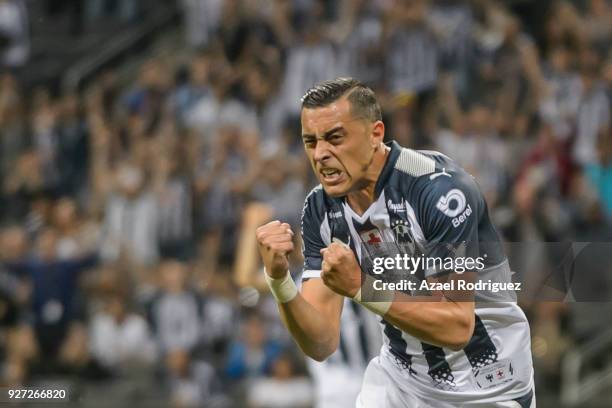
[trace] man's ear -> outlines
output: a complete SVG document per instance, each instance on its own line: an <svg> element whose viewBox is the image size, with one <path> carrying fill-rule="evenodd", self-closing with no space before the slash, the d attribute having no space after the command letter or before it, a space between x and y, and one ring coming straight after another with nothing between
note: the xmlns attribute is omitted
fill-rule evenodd
<svg viewBox="0 0 612 408"><path fill-rule="evenodd" d="M385 126L383 122L379 120L379 121L374 122L373 125L371 135L371 142L372 148L377 149L379 145L383 142L385 133Z"/></svg>

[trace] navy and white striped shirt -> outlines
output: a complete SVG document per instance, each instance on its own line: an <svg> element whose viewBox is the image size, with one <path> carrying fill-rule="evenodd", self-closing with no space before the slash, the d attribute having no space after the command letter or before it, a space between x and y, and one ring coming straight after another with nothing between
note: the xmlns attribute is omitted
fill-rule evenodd
<svg viewBox="0 0 612 408"><path fill-rule="evenodd" d="M511 272L498 235L489 218L486 203L473 177L441 153L404 149L393 141L388 158L375 187L376 200L362 215L356 214L344 198L330 198L319 185L306 198L302 219L304 268L303 279L319 278L321 269L320 249L328 246L335 237L350 245L364 271L375 256L393 256L411 245L428 257L481 257L484 267L477 271L477 281L511 282ZM516 305L514 292L498 293L475 291L475 328L472 338L463 350L455 351L428 344L381 319L384 338L380 359L398 374L399 380L417 394L459 404L476 400L490 402L508 400L526 395L534 385L528 322L522 310ZM450 271L437 268L423 269L420 273L421 280ZM399 249L394 253L385 253L389 248Z"/></svg>

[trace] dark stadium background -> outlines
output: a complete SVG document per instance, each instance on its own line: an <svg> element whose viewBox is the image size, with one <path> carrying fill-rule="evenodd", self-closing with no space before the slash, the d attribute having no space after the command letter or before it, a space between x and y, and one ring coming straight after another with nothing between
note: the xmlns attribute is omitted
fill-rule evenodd
<svg viewBox="0 0 612 408"><path fill-rule="evenodd" d="M487 198L491 215L506 240L534 249L541 242L609 242L612 231L612 137L610 129L612 78L612 4L606 0L565 1L557 0L354 0L0 0L0 382L5 403L8 388L66 389L81 406L255 406L265 387L275 387L290 407L297 395L312 388L303 359L279 322L275 306L262 285L253 229L273 216L298 227L303 198L314 184L299 138L299 97L314 82L348 74L368 83L381 98L388 135L408 147L438 150L451 156L475 176ZM530 320L539 407L579 404L584 407L612 407L611 248L604 244L574 271L574 277L590 276L581 286L581 302L544 302L531 298L522 304ZM536 286L564 257L545 249L520 259L520 274ZM300 272L300 258L295 255L293 271Z"/></svg>

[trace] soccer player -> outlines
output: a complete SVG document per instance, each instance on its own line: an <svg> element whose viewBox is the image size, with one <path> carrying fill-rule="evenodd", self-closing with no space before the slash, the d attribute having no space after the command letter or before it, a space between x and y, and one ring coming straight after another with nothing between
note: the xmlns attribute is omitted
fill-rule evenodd
<svg viewBox="0 0 612 408"><path fill-rule="evenodd" d="M338 348L340 322L344 298L350 298L381 317L384 339L380 354L368 364L356 407L428 407L535 407L535 402L529 326L526 317L516 303L494 293L453 289L433 292L430 297L407 291L383 292L373 295L369 269L375 257L383 255L394 256L386 248L413 248L409 255L446 258L467 255L478 258L482 264L473 270L465 271L439 266L421 268L417 274L424 282L510 281L511 273L498 236L489 218L486 203L474 179L450 159L438 153L406 149L393 142L384 144L385 127L375 95L372 90L352 78L341 78L316 85L303 96L301 113L302 137L307 156L320 183L306 198L302 216L304 269L300 294L288 272L287 254L293 250L291 227L279 220L257 228L257 240L265 268L265 277L278 304L282 320L303 352L316 360L323 361Z"/></svg>

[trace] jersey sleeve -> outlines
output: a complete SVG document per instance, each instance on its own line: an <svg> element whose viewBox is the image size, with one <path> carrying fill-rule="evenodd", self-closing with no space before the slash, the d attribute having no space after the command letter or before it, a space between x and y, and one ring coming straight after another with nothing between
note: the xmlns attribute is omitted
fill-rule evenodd
<svg viewBox="0 0 612 408"><path fill-rule="evenodd" d="M433 180L428 179L421 196L420 215L425 240L423 251L428 262L424 272L426 277L434 276L452 272L462 273L468 271L474 271L483 265L479 260L479 245L478 226L481 213L484 208L484 199L474 179L468 173L458 172L448 176L437 177Z"/></svg>
<svg viewBox="0 0 612 408"><path fill-rule="evenodd" d="M316 278L320 278L322 258L320 252L321 249L326 247L321 236L320 229L321 231L322 218L318 213L315 204L312 199L312 193L305 201L301 219L302 248L302 252L304 263L302 274L302 279Z"/></svg>

